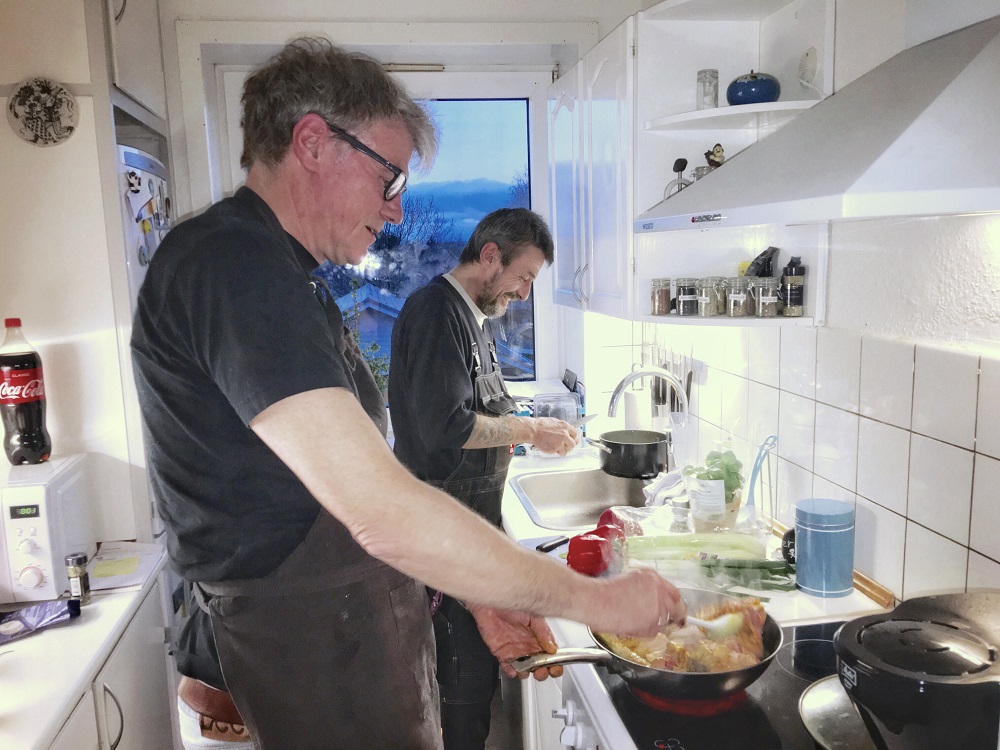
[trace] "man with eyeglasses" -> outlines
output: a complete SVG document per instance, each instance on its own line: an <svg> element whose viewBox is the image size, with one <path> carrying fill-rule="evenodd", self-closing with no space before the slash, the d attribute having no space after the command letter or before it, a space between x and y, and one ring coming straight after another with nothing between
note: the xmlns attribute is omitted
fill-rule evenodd
<svg viewBox="0 0 1000 750"><path fill-rule="evenodd" d="M245 187L173 229L158 248L141 289L133 325L132 355L152 484L173 568L192 583L213 631L200 645L216 653L222 671L213 674L213 654L199 653L178 668L198 685L205 709L214 711L213 696L227 688L257 750L305 750L335 748L442 748L431 624L425 585L479 606L571 618L610 632L653 634L659 623L685 616L678 590L651 571L636 571L611 580L586 579L549 558L520 548L451 497L422 483L396 461L384 438L385 408L373 397L373 378L345 335L341 312L310 274L319 263L358 264L385 225L402 221L400 194L413 153L428 163L435 153L435 132L426 114L373 59L337 49L324 40L295 40L246 80L243 99ZM538 632L510 617L512 648L523 653L539 651ZM203 746L211 746L204 727L226 721L198 710Z"/></svg>
<svg viewBox="0 0 1000 750"><path fill-rule="evenodd" d="M506 390L496 352L491 320L502 317L511 301L528 299L534 281L542 267L554 259L553 239L542 217L525 208L501 208L485 216L473 230L454 270L435 278L409 296L393 326L388 395L393 424L395 456L419 478L447 492L498 528L501 524L501 502L514 443L531 443L548 453L564 455L578 444L576 429L562 419L515 416L516 404ZM436 639L444 750L483 750L490 730L491 704L498 682L498 661L483 636L490 637L498 624L498 613L488 608L474 606L433 591L433 621ZM532 623L541 640L552 640L546 624ZM501 663L506 675L517 676L510 663Z"/></svg>

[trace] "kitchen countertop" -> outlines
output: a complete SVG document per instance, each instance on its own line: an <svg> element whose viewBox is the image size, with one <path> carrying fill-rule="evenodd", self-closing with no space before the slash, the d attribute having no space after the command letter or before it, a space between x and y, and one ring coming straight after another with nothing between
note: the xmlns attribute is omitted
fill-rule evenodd
<svg viewBox="0 0 1000 750"><path fill-rule="evenodd" d="M573 531L558 531L539 526L531 519L511 485L510 480L522 474L547 471L584 470L600 467L597 452L593 447L580 447L566 458L550 458L531 455L513 458L502 502L503 526L508 535L519 541L572 535ZM765 609L781 626L849 619L885 609L856 589L852 594L846 597L825 599L807 595L799 591L779 592L767 591ZM619 750L635 750L636 746L614 707L595 665L582 663L566 665L563 680L571 680L574 686L573 695L584 715L600 726L604 743ZM550 618L549 623L559 647L577 647L594 645L585 625L564 619ZM781 544L775 536L768 551ZM539 715L538 720L546 721L549 717Z"/></svg>
<svg viewBox="0 0 1000 750"><path fill-rule="evenodd" d="M140 590L109 593L94 592L90 603L81 608L80 616L0 647L0 748L23 750L45 750L50 745L81 698L89 694L92 680L104 664L153 585L166 560L165 553Z"/></svg>
<svg viewBox="0 0 1000 750"><path fill-rule="evenodd" d="M509 536L519 541L531 539L552 538L563 535L572 536L574 532L554 530L539 526L531 519L511 485L510 480L522 474L546 471L584 470L598 468L599 462L596 449L592 447L581 447L565 458L552 458L535 456L515 457L512 462L502 502L503 527ZM781 592L769 591L763 594L769 598L764 607L773 618L783 625L828 621L836 619L848 619L877 611L883 611L882 607L861 592L855 589L851 595L838 598L822 598L806 595L799 591ZM769 550L780 544L780 540L776 536L771 540Z"/></svg>

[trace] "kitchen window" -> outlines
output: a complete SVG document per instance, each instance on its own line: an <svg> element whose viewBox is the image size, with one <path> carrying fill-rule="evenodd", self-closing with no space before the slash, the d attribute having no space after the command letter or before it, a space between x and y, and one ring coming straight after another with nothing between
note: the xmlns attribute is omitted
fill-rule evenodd
<svg viewBox="0 0 1000 750"><path fill-rule="evenodd" d="M477 223L489 212L501 207L531 207L531 192L528 99L476 99L423 100L439 129L439 153L430 172L412 172L402 199L404 217L401 225L387 225L363 263L357 266L336 266L326 262L317 271L328 284L378 381L384 386L388 371L392 327L407 296L437 275L452 270ZM527 300L511 302L504 316L494 321L498 358L506 380L535 380L534 292Z"/></svg>

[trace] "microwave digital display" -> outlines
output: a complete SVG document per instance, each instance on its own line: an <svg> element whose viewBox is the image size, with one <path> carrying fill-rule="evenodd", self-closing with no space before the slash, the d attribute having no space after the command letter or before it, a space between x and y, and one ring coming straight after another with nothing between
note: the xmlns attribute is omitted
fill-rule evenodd
<svg viewBox="0 0 1000 750"><path fill-rule="evenodd" d="M38 504L26 505L10 506L10 515L11 519L36 518L40 516L40 507Z"/></svg>

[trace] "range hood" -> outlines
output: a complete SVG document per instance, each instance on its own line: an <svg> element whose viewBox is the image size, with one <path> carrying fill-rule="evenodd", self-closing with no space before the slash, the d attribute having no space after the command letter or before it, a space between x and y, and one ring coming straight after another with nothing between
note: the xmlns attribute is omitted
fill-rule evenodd
<svg viewBox="0 0 1000 750"><path fill-rule="evenodd" d="M636 232L772 223L791 224L844 220L1000 211L1000 20L998 16L905 50L804 112L775 133L750 146L701 179L640 215L633 225Z"/></svg>

